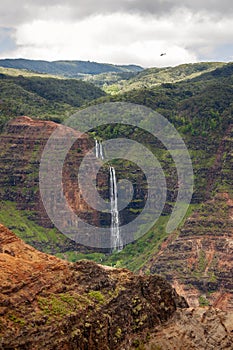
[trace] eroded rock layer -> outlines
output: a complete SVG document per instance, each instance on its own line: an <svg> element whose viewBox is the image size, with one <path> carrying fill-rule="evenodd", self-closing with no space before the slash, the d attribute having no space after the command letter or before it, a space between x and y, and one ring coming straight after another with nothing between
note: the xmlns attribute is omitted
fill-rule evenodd
<svg viewBox="0 0 233 350"><path fill-rule="evenodd" d="M125 341L129 342L131 334L140 334L168 321L178 308L184 308L188 306L184 298L179 296L173 288L163 278L156 276L137 276L125 269L117 269L101 266L88 261L83 261L73 264L39 252L24 243L1 224L0 229L0 316L0 349L50 349L62 350L66 349L93 350L122 349L121 344Z"/></svg>

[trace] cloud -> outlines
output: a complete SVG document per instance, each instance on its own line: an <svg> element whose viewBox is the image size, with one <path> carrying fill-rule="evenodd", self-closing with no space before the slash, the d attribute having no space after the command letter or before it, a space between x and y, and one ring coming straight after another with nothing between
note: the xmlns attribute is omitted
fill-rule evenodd
<svg viewBox="0 0 233 350"><path fill-rule="evenodd" d="M233 43L233 31L230 19L218 20L199 14L193 15L189 10L176 11L168 16L159 18L151 16L146 17L136 14L125 14L121 13L96 15L74 22L69 22L62 20L38 20L18 26L15 33L15 38L18 49L15 53L15 56L48 59L52 60L59 59L72 59L93 60L103 62L110 62L122 64L129 63L136 63L145 66L160 66L173 65L186 62L195 62L201 56L211 60L211 55L215 47L228 43ZM166 56L160 57L160 52L167 52Z"/></svg>
<svg viewBox="0 0 233 350"><path fill-rule="evenodd" d="M6 34L12 48L18 47L14 51L2 50L1 56L20 57L51 60L68 59L92 60L102 62L109 62L121 64L134 63L146 66L161 66L174 65L186 62L195 62L201 59L210 60L230 60L232 56L231 50L225 48L233 46L233 31L232 26L233 12L231 2L227 0L218 1L212 0L206 1L156 0L102 0L98 1L90 0L83 1L71 0L50 0L48 5L46 0L23 0L19 3L12 0L1 0L0 6L1 20L2 25L12 26L11 33ZM224 46L224 55L217 49ZM166 56L161 57L160 52L167 52Z"/></svg>
<svg viewBox="0 0 233 350"><path fill-rule="evenodd" d="M18 49L15 53L15 57L25 57L47 59L51 60L60 59L70 59L93 60L101 62L112 62L120 64L133 63L140 64L144 66L176 64L191 61L193 62L197 60L196 56L189 50L182 47L184 39L183 34L179 37L180 27L174 25L170 18L161 20L150 18L146 22L142 16L129 14L111 14L107 15L98 15L73 23L69 23L62 21L57 21L37 20L31 23L20 25L16 31L15 39ZM161 59L160 53L166 51L168 54ZM177 21L174 17L172 21Z"/></svg>
<svg viewBox="0 0 233 350"><path fill-rule="evenodd" d="M31 19L51 19L76 20L95 15L101 14L124 13L135 13L143 15L162 16L166 16L171 14L178 9L186 9L194 13L198 13L202 12L214 15L227 17L226 16L233 14L233 6L231 0L204 0L195 0L197 1L189 0L184 1L182 0L109 0L84 0L65 0L50 0L49 2L46 0L23 0L19 1L11 0L1 0L0 5L1 21L1 25L12 26L15 24L28 22Z"/></svg>

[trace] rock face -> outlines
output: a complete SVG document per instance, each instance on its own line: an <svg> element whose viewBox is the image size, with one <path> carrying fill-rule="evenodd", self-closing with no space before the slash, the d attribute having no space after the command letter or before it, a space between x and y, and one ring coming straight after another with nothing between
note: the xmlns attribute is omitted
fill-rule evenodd
<svg viewBox="0 0 233 350"><path fill-rule="evenodd" d="M145 350L155 350L159 349L174 350L210 350L214 349L221 350L232 350L233 346L233 313L228 313L212 308L197 308L195 309L191 308L189 309L177 311L169 321L164 325L158 327L155 332L150 334L150 340L144 341L144 342L136 340L140 345L140 349ZM136 349L134 347L124 348L127 349Z"/></svg>
<svg viewBox="0 0 233 350"><path fill-rule="evenodd" d="M51 226L51 222L45 212L39 193L39 168L41 156L44 148L50 136L58 127L63 128L54 122L47 121L33 120L28 117L19 117L10 122L1 136L1 142L0 146L1 152L1 185L1 199L16 201L19 210L36 210L38 215L36 220L45 227ZM64 165L64 182L65 186L64 191L71 204L70 205L75 207L77 211L80 209L84 211L87 209L80 198L80 192L77 192L75 187L71 192L70 187L75 185L70 180L71 176L68 165L72 156L73 164L72 163L74 173L80 163L80 159L93 145L93 141L86 135L81 136L77 133L79 139L72 148L74 152L68 154L66 162ZM67 128L63 127L65 133Z"/></svg>
<svg viewBox="0 0 233 350"><path fill-rule="evenodd" d="M170 241L165 242L157 256L152 259L149 263L151 272L160 274L166 277L172 284L180 294L185 296L190 306L207 305L209 304L222 309L233 309L233 271L232 266L233 244L233 226L232 213L233 203L228 194L217 194L215 198L207 202L190 217L182 228L178 237L170 237Z"/></svg>
<svg viewBox="0 0 233 350"><path fill-rule="evenodd" d="M41 156L44 148L51 134L56 130L61 130L60 137L62 139L69 128L60 125L53 122L47 121L33 120L28 117L20 117L13 120L5 127L5 131L1 134L0 145L0 150L1 154L0 161L0 200L16 203L17 210L28 211L28 216L39 225L45 228L52 228L53 226L44 208L41 198L39 188L39 171ZM92 209L83 199L78 184L78 169L82 159L89 150L94 146L94 142L85 134L81 135L70 128L73 137L77 136L78 140L73 145L67 155L64 163L63 172L63 191L68 204L75 213L81 213L83 220L88 220L88 222L98 225L100 219L98 212ZM58 251L74 249L86 251L70 241L65 243L66 247L60 247ZM56 198L50 197L51 205L54 209L59 211L59 204ZM35 238L35 248L43 249ZM99 178L100 183L106 180L103 176ZM93 175L94 180L94 169L90 169L89 173ZM53 183L53 179L48 178L48 182ZM91 201L93 204L95 200L94 196ZM64 216L62 220L67 220Z"/></svg>
<svg viewBox="0 0 233 350"><path fill-rule="evenodd" d="M211 167L206 169L206 174L199 177L199 184L195 187L200 186L203 197L203 202L186 221L182 228L173 233L161 246L159 252L144 265L150 268L150 272L160 274L168 280L176 289L181 295L185 296L190 306L207 305L211 305L220 308L224 310L233 309L233 217L232 181L233 157L232 151L233 143L233 127L231 123L227 128L225 135L220 143ZM206 179L205 191L203 191L202 179Z"/></svg>
<svg viewBox="0 0 233 350"><path fill-rule="evenodd" d="M117 269L101 266L88 261L81 261L74 264L66 262L39 252L24 243L6 228L0 224L0 316L0 349L82 349L97 350L122 349L121 345L124 341L129 342L130 334L138 334L151 330L156 326L163 324L171 317L178 308L184 308L188 306L184 298L179 296L173 288L163 278L156 276L137 276L125 269Z"/></svg>

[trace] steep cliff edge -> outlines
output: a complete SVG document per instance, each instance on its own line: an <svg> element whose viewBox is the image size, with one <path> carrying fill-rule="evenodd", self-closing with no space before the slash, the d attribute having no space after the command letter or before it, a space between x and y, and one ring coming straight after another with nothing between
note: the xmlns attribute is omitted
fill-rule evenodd
<svg viewBox="0 0 233 350"><path fill-rule="evenodd" d="M0 225L0 334L0 349L84 349L94 350L121 349L123 341L130 345L131 336L151 331L154 327L166 323L178 308L186 308L187 304L165 280L157 276L137 276L125 269L115 269L101 266L84 260L74 264L66 262L39 252L27 245L6 228Z"/></svg>

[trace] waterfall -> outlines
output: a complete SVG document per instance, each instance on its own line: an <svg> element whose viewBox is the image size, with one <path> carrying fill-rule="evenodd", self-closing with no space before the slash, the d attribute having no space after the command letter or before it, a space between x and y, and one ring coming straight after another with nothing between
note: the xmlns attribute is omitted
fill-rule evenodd
<svg viewBox="0 0 233 350"><path fill-rule="evenodd" d="M103 149L102 142L95 139L95 152L96 158L102 159L103 161L104 157L104 154Z"/></svg>
<svg viewBox="0 0 233 350"><path fill-rule="evenodd" d="M123 249L123 245L122 240L120 233L120 227L118 206L117 189L117 183L116 179L115 168L114 167L110 167L109 171L110 175L110 194L111 216L111 243L112 251L120 251ZM104 160L104 152L102 142L95 139L95 152L96 158Z"/></svg>
<svg viewBox="0 0 233 350"><path fill-rule="evenodd" d="M97 140L95 138L95 152L96 158L99 158L99 144Z"/></svg>
<svg viewBox="0 0 233 350"><path fill-rule="evenodd" d="M101 159L104 160L104 154L103 149L102 142L99 142L99 154Z"/></svg>
<svg viewBox="0 0 233 350"><path fill-rule="evenodd" d="M123 245L120 233L120 227L118 206L117 191L117 183L116 179L115 168L114 167L110 167L110 194L111 214L111 246L113 251L118 250L116 251L120 251L123 249Z"/></svg>

